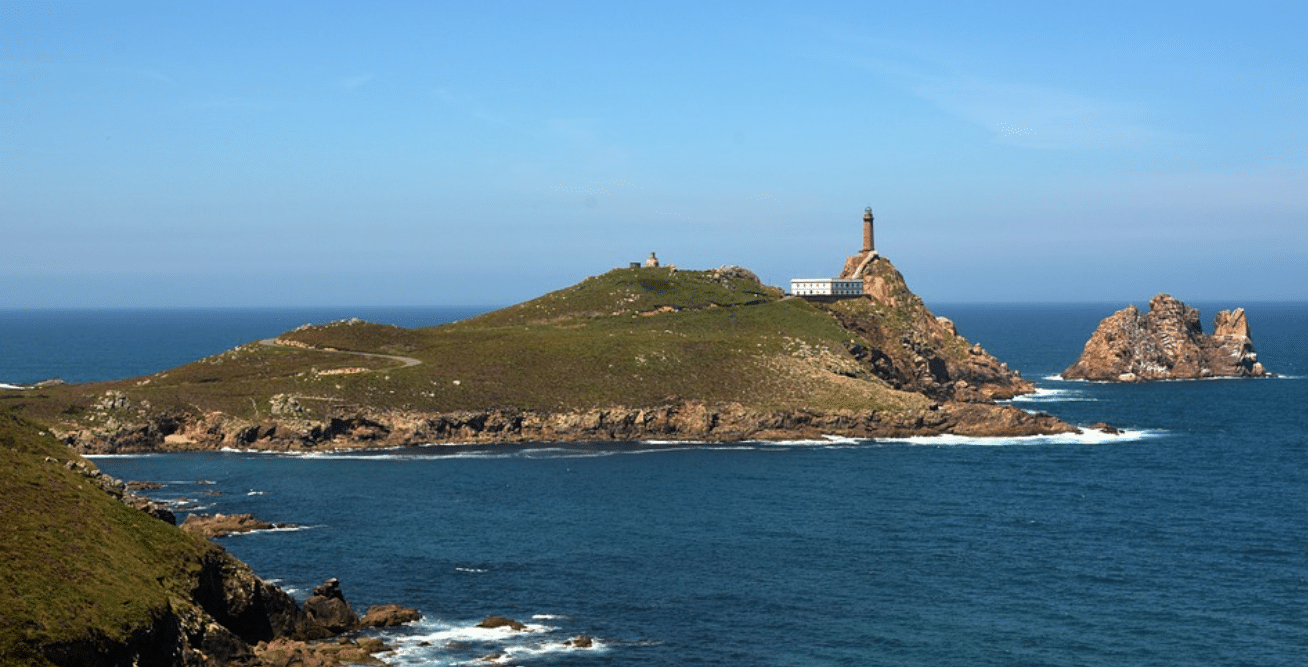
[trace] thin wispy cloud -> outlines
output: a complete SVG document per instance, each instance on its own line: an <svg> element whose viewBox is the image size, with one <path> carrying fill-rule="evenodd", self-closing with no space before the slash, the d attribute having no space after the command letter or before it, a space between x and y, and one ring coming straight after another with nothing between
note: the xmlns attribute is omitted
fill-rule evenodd
<svg viewBox="0 0 1308 667"><path fill-rule="evenodd" d="M443 88L438 88L433 91L436 97L447 106L477 120L494 125L507 126L511 125L507 115L494 110L482 103L473 96Z"/></svg>
<svg viewBox="0 0 1308 667"><path fill-rule="evenodd" d="M341 87L348 90L352 90L360 88L366 85L373 80L374 76L371 74L360 74L346 77L339 80Z"/></svg>
<svg viewBox="0 0 1308 667"><path fill-rule="evenodd" d="M1224 209L1241 208L1266 214L1272 212L1294 212L1301 215L1308 210L1308 200L1302 196L1308 189L1308 161L1261 164L1242 169L1207 169L1188 172L1151 175L1133 175L1128 178L1103 178L1083 180L1051 194L1051 197L1090 196L1128 203L1138 207L1165 210ZM1225 214L1204 219L1194 219L1195 223L1230 224Z"/></svg>
<svg viewBox="0 0 1308 667"><path fill-rule="evenodd" d="M954 115L992 132L998 141L1033 148L1058 149L1081 149L1135 146L1161 139L1166 135L1144 123L1140 109L1075 91L1021 83L1004 82L973 76L910 76L909 90Z"/></svg>
<svg viewBox="0 0 1308 667"><path fill-rule="evenodd" d="M945 58L918 45L879 40L874 45L875 54L854 59L853 64L876 75L892 85L934 105L943 111L989 132L996 142L1035 149L1088 149L1138 146L1166 139L1170 135L1149 122L1150 107L1141 101L1116 99L1097 91L1026 82L1018 76L980 71L963 58Z"/></svg>

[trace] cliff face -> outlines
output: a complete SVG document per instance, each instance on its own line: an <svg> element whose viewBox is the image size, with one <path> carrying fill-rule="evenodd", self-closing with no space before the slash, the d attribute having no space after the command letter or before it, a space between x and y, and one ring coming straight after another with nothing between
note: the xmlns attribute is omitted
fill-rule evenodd
<svg viewBox="0 0 1308 667"><path fill-rule="evenodd" d="M1270 375L1258 361L1244 309L1217 313L1214 335L1203 334L1199 311L1166 294L1159 294L1151 299L1149 313L1143 314L1132 305L1104 319L1088 341L1080 358L1061 374L1066 379L1127 382L1215 377L1261 377Z"/></svg>
<svg viewBox="0 0 1308 667"><path fill-rule="evenodd" d="M875 368L878 376L896 388L921 393L935 400L978 402L1008 399L1034 391L1035 385L985 351L980 345L971 343L960 335L951 320L933 315L918 296L909 289L903 276L886 257L867 252L848 257L840 278L862 278L865 298L839 300L826 305L846 329L859 335L865 344L855 354Z"/></svg>

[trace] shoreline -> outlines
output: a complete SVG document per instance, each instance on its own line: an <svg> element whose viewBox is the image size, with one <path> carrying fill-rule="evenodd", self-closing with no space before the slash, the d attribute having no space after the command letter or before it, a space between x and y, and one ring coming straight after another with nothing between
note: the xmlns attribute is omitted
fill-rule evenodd
<svg viewBox="0 0 1308 667"><path fill-rule="evenodd" d="M670 442L694 445L752 442L824 441L831 438L870 440L950 435L964 437L1017 437L1078 433L1083 430L1044 412L1030 412L1008 404L945 402L911 410L879 411L757 410L738 405L712 406L695 402L649 408L614 407L554 412L498 410L445 413L361 409L319 421L288 419L253 421L216 412L201 414L145 414L129 423L119 422L112 427L74 429L54 427L57 437L81 454L94 455L230 450L304 453L361 450L381 450L420 446L519 445L529 443L622 442Z"/></svg>

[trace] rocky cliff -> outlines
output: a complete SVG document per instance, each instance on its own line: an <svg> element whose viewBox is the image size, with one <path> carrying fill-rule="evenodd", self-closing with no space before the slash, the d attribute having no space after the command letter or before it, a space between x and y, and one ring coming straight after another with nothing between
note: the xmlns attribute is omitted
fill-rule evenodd
<svg viewBox="0 0 1308 667"><path fill-rule="evenodd" d="M980 402L926 401L911 410L766 410L737 405L676 404L643 408L616 406L570 411L542 412L513 409L447 412L426 412L355 407L342 409L327 421L272 419L259 422L218 412L180 418L165 417L130 429L71 431L62 436L71 445L90 454L231 449L291 451L395 447L432 443L505 443L666 440L725 442L846 436L862 438L901 437L949 434L972 436L1022 436L1070 432L1077 429L1043 413L1028 413L1012 406Z"/></svg>
<svg viewBox="0 0 1308 667"><path fill-rule="evenodd" d="M920 298L909 289L903 276L887 258L874 252L863 252L847 258L840 278L863 280L865 297L855 299L841 299L825 305L838 319L844 328L859 335L865 343L855 354L875 369L878 376L897 388L924 394L935 400L977 402L1008 399L1035 391L1034 384L975 344L962 337L949 319L933 315Z"/></svg>
<svg viewBox="0 0 1308 667"><path fill-rule="evenodd" d="M1133 305L1117 312L1102 321L1087 343L1080 358L1061 374L1063 378L1119 382L1130 382L1217 377L1261 377L1270 375L1257 359L1247 318L1243 309L1219 312L1216 317L1214 334L1206 335L1202 330L1199 311L1166 294L1159 294L1151 299L1148 313L1142 313Z"/></svg>

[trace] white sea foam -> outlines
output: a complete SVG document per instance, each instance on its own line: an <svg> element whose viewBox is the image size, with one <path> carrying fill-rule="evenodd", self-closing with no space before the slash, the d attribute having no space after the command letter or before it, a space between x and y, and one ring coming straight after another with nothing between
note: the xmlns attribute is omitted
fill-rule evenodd
<svg viewBox="0 0 1308 667"><path fill-rule="evenodd" d="M278 527L230 533L228 536L235 536L262 533L291 532L297 532L325 527L322 525L312 525L306 526L294 525Z"/></svg>
<svg viewBox="0 0 1308 667"><path fill-rule="evenodd" d="M845 448L867 443L871 439L845 436L825 435L817 439L798 439L792 440L758 441L751 443L766 447L810 447Z"/></svg>
<svg viewBox="0 0 1308 667"><path fill-rule="evenodd" d="M525 458L540 459L559 459L594 458L612 456L620 452L610 449L590 449L586 450L559 448L534 448L520 451L520 455Z"/></svg>
<svg viewBox="0 0 1308 667"><path fill-rule="evenodd" d="M476 623L454 623L437 620L433 621L424 619L408 626L413 634L387 638L396 649L385 658L392 665L415 666L474 664L530 664L540 659L577 652L608 652L608 648L602 641L594 640L591 648L570 647L556 628L537 623L526 624L526 631L516 631L506 627L490 629L477 627ZM532 615L533 620L557 620L565 617L549 614Z"/></svg>
<svg viewBox="0 0 1308 667"><path fill-rule="evenodd" d="M1132 442L1162 436L1167 433L1161 430L1125 429L1116 434L1085 428L1081 433L1072 433L1048 435L999 437L983 437L952 435L922 436L877 439L879 443L896 442L917 445L958 446L1007 446L1061 444L1106 444Z"/></svg>
<svg viewBox="0 0 1308 667"><path fill-rule="evenodd" d="M1196 378L1171 378L1142 381L1147 384L1160 383L1182 383L1200 381L1236 381L1259 380L1292 379L1301 379L1303 376L1290 376L1274 374L1269 376L1257 377L1225 376L1215 376ZM1094 380L1075 378L1064 378L1054 375L1043 378L1048 380L1071 383L1083 383L1105 385L1138 384L1136 383L1124 383L1112 380Z"/></svg>
<svg viewBox="0 0 1308 667"><path fill-rule="evenodd" d="M246 493L247 496L255 496L266 495L266 491L260 491L252 490Z"/></svg>
<svg viewBox="0 0 1308 667"><path fill-rule="evenodd" d="M455 571L467 573L485 573L489 571L488 569L471 567L461 567L455 566Z"/></svg>
<svg viewBox="0 0 1308 667"><path fill-rule="evenodd" d="M709 446L707 443L697 443L684 446L673 446L643 447L624 450L617 452L626 455L640 455L702 450Z"/></svg>
<svg viewBox="0 0 1308 667"><path fill-rule="evenodd" d="M15 385L6 383L0 383L0 390L21 390L30 389L31 387L19 385Z"/></svg>
<svg viewBox="0 0 1308 667"><path fill-rule="evenodd" d="M503 664L518 664L535 658L539 658L578 651L602 651L606 648L604 644L596 640L592 640L593 644L590 648L578 648L570 646L565 641L551 641L505 647L501 659L494 661Z"/></svg>
<svg viewBox="0 0 1308 667"><path fill-rule="evenodd" d="M1081 390L1077 389L1044 388L1040 387L1032 394L1028 394L1015 397L1008 402L1014 403L1021 402L1059 402L1082 401L1098 401L1098 398L1085 396Z"/></svg>

